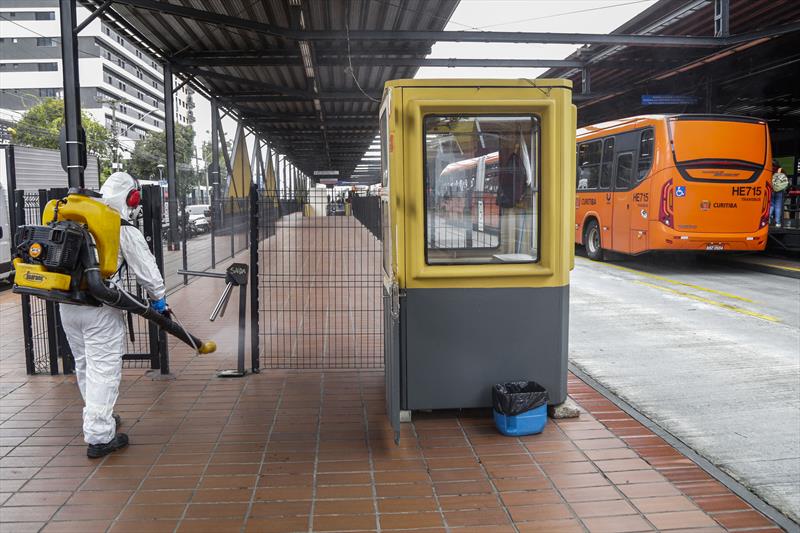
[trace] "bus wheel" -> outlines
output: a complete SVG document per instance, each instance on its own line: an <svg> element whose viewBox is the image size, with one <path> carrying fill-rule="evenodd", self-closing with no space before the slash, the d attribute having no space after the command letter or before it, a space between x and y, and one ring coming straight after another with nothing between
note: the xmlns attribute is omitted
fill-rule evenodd
<svg viewBox="0 0 800 533"><path fill-rule="evenodd" d="M591 259L597 261L604 261L604 251L601 246L601 237L599 225L596 220L590 220L587 225L584 236L584 243L587 255Z"/></svg>

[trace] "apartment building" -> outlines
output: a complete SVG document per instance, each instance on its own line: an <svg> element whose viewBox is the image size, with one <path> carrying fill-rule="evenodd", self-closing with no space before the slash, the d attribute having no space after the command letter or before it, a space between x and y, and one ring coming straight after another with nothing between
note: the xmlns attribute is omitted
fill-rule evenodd
<svg viewBox="0 0 800 533"><path fill-rule="evenodd" d="M155 59L136 47L127 37L116 32L99 19L95 19L79 35L79 62L82 108L119 137L123 154L132 148L134 141L141 138L149 131L163 130L164 124L163 73ZM1 0L0 5L0 122L14 121L29 108L46 97L63 97L61 63L60 36L58 0ZM194 121L192 90L186 85L176 93L175 106L176 122L189 125ZM90 15L86 8L78 7L78 21Z"/></svg>

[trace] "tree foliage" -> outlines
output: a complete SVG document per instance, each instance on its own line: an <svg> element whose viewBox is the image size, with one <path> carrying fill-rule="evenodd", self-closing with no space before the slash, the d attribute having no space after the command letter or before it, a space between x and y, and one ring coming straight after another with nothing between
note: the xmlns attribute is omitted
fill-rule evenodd
<svg viewBox="0 0 800 533"><path fill-rule="evenodd" d="M52 98L46 98L36 105L30 108L14 126L12 136L14 142L21 145L60 150L59 135L64 122L64 103L62 99ZM100 157L101 169L101 179L107 175L112 142L111 136L104 126L97 122L86 112L82 112L81 122L86 133L88 154Z"/></svg>
<svg viewBox="0 0 800 533"><path fill-rule="evenodd" d="M202 156L206 166L206 168L210 168L213 160L211 146L211 141L204 141L202 145ZM227 176L227 168L221 145L219 151L218 163L220 175L220 183L224 184ZM227 138L227 152L231 158L232 156L232 142Z"/></svg>
<svg viewBox="0 0 800 533"><path fill-rule="evenodd" d="M137 141L129 160L124 162L125 171L138 179L158 181L162 177L167 180L166 161L166 134L163 130L158 132L150 132L143 138ZM175 143L176 183L178 192L181 197L185 195L195 186L206 182L202 171L197 172L193 164L194 154L194 142L195 132L191 126L175 123ZM163 169L159 172L159 165L163 165Z"/></svg>

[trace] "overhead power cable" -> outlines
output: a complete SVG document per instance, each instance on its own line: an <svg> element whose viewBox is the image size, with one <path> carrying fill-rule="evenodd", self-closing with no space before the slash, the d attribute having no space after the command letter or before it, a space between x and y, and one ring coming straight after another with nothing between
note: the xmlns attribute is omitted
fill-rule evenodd
<svg viewBox="0 0 800 533"><path fill-rule="evenodd" d="M481 30L514 24L543 20L565 16L605 10L625 6L649 2L653 3L657 0L633 0L629 1L610 5L563 12L542 16L523 19L519 19L507 22L494 24L480 27L475 29Z"/></svg>

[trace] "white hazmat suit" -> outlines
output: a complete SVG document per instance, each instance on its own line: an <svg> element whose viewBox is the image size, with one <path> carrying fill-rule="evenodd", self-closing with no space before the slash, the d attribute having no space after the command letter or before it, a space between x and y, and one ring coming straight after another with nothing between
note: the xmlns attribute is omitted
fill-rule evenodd
<svg viewBox="0 0 800 533"><path fill-rule="evenodd" d="M116 429L113 417L113 409L117 399L121 379L122 359L126 345L124 312L105 305L98 307L60 304L60 311L63 327L75 361L75 369L78 385L85 404L83 411L83 430L85 442L90 445L105 444L114 439ZM120 250L118 264L126 263L129 270L152 300L162 300L165 294L165 285L156 263L141 232L135 227L122 224L120 231ZM102 202L118 211L123 221L129 221L137 209L128 205L128 195L139 187L137 183L128 173L116 172L109 177L101 188Z"/></svg>

